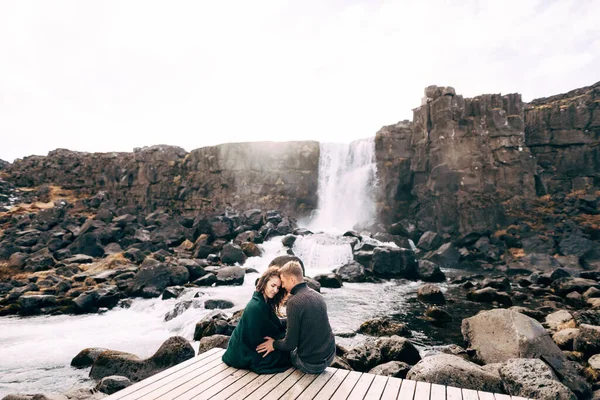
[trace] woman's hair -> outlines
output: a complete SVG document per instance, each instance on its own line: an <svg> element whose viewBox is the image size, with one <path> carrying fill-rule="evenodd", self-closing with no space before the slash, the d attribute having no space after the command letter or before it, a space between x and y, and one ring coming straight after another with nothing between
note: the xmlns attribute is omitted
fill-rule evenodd
<svg viewBox="0 0 600 400"><path fill-rule="evenodd" d="M262 275L258 280L256 284L256 291L264 294L265 289L269 281L272 277L276 277L280 279L279 267L269 267ZM279 313L279 309L283 302L286 292L284 288L281 286L278 292L272 299L267 298L267 304L277 313Z"/></svg>

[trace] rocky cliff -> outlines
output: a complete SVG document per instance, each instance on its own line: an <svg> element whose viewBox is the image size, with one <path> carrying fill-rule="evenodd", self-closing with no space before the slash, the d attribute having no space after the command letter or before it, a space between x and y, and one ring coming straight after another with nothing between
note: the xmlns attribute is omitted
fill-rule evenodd
<svg viewBox="0 0 600 400"><path fill-rule="evenodd" d="M548 193L567 192L600 185L600 81L594 85L574 90L565 94L534 100L525 108L525 142L537 160L539 179L536 186L538 194L542 195Z"/></svg>
<svg viewBox="0 0 600 400"><path fill-rule="evenodd" d="M228 208L247 209L252 207L283 210L295 215L300 215L316 207L319 148L318 142L289 142L283 143L262 142L258 143L235 143L197 149L188 153L181 148L170 146L156 146L137 149L130 153L83 153L60 149L50 152L47 157L33 156L18 160L7 169L10 180L21 186L56 185L81 195L92 195L102 191L112 198L118 206L135 205L150 211L161 207L181 212L198 211L207 213L220 212Z"/></svg>

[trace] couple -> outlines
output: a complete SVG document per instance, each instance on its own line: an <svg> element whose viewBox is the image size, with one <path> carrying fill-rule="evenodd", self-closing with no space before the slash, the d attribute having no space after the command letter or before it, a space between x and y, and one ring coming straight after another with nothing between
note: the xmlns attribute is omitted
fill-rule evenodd
<svg viewBox="0 0 600 400"><path fill-rule="evenodd" d="M308 287L304 281L303 268L298 261L289 261L280 268L275 266L269 267L257 282L256 289L229 341L228 347L222 359L227 365L242 369L249 369L257 373L275 373L284 371L292 365L305 373L318 374L324 371L334 360L336 348L334 338L328 319L326 303L320 294ZM287 330L285 320L281 321L277 315L287 292L291 293L286 305L287 321Z"/></svg>

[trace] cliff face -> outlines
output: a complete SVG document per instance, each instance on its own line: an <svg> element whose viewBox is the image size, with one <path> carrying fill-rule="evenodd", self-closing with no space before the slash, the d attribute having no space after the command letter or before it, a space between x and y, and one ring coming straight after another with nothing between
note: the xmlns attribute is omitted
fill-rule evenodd
<svg viewBox="0 0 600 400"><path fill-rule="evenodd" d="M50 152L47 157L32 156L15 162L7 170L13 182L20 186L36 186L44 184L53 184L80 194L94 195L99 191L104 191L120 206L140 206L150 211L162 207L183 212L221 212L228 207L243 209L255 207L266 209L278 209L294 215L302 215L316 206L319 148L318 142L298 142L276 143L263 142L226 144L198 149L188 153L181 148L169 146L155 146L136 150L132 153L83 153L60 149Z"/></svg>
<svg viewBox="0 0 600 400"><path fill-rule="evenodd" d="M525 110L525 135L526 143L537 160L540 178L537 183L537 194L564 192L600 185L600 81L592 86L574 90L568 93L532 101Z"/></svg>
<svg viewBox="0 0 600 400"><path fill-rule="evenodd" d="M385 205L381 210L381 214L393 219L405 217L415 220L422 231L431 230L453 234L492 229L504 222L505 207L534 196L535 163L525 143L524 135L523 106L520 95L483 95L469 100L455 94L454 88L431 86L426 89L424 104L415 110L412 124L401 124L382 128L377 135L378 159L381 163L383 189L379 203Z"/></svg>

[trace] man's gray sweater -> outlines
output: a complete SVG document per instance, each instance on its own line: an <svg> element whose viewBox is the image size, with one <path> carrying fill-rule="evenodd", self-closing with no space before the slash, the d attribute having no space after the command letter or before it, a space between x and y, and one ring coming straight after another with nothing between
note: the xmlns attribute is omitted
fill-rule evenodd
<svg viewBox="0 0 600 400"><path fill-rule="evenodd" d="M296 349L299 357L304 363L319 364L327 360L335 351L335 341L328 318L326 303L320 294L307 287L306 283L302 283L295 286L291 291L291 296L287 303L287 331L284 339L274 341L273 347L278 350L289 351Z"/></svg>

